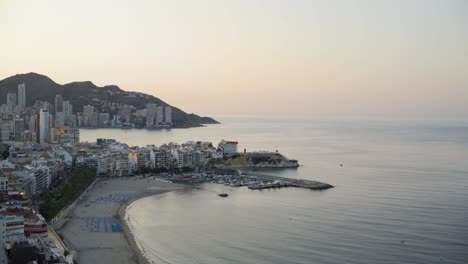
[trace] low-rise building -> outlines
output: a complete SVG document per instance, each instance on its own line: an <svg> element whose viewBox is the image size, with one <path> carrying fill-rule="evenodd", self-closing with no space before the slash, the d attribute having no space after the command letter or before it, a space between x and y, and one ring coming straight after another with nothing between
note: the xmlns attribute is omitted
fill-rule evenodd
<svg viewBox="0 0 468 264"><path fill-rule="evenodd" d="M5 242L9 242L20 241L25 239L24 232L24 217L19 215L1 214L0 215L0 221L4 221L3 222L5 226Z"/></svg>
<svg viewBox="0 0 468 264"><path fill-rule="evenodd" d="M227 141L223 140L219 143L218 147L224 155L232 155L237 153L237 149L238 143L237 141Z"/></svg>

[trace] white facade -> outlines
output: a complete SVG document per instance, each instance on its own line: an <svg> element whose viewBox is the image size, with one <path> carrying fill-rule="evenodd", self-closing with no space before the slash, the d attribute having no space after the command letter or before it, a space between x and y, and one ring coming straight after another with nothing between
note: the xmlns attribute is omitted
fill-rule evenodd
<svg viewBox="0 0 468 264"><path fill-rule="evenodd" d="M222 140L219 144L219 148L222 149L223 154L227 155L236 154L237 152L237 148L238 142L234 141L226 141Z"/></svg>
<svg viewBox="0 0 468 264"><path fill-rule="evenodd" d="M105 176L107 175L109 171L109 167L111 164L110 160L106 157L101 157L98 159L97 166L97 175L100 176Z"/></svg>
<svg viewBox="0 0 468 264"><path fill-rule="evenodd" d="M49 125L50 119L50 115L48 111L41 108L40 113L39 132L39 142L40 144L44 144L48 141L49 133L50 129L49 131L50 123Z"/></svg>
<svg viewBox="0 0 468 264"><path fill-rule="evenodd" d="M113 161L113 167L112 176L115 176L119 177L128 176L129 170L129 164L128 159L123 158L119 158L114 160Z"/></svg>
<svg viewBox="0 0 468 264"><path fill-rule="evenodd" d="M32 180L31 193L33 195L40 194L45 191L50 187L51 178L49 168L46 166L41 164L43 160L36 160L32 163L36 162L36 166L25 165L25 169L27 170L26 173L18 174L18 176L21 176ZM43 161L46 163L45 159Z"/></svg>
<svg viewBox="0 0 468 264"><path fill-rule="evenodd" d="M150 153L150 164L151 168L155 168L156 166L156 156L154 150L151 150Z"/></svg>
<svg viewBox="0 0 468 264"><path fill-rule="evenodd" d="M26 106L26 87L25 83L18 85L18 106L20 111L24 110Z"/></svg>
<svg viewBox="0 0 468 264"><path fill-rule="evenodd" d="M20 241L25 239L24 232L24 217L22 216L8 215L3 217L2 222L4 223L5 227L5 233L4 235L5 241Z"/></svg>

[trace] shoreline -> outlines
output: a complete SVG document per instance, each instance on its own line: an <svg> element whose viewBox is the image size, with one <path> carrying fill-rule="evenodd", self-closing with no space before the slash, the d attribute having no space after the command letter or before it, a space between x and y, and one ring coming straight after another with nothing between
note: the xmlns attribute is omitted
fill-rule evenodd
<svg viewBox="0 0 468 264"><path fill-rule="evenodd" d="M201 128L206 127L209 125L218 125L222 123L218 122L216 123L201 123L197 125L182 126L162 127L157 128L137 127L76 127L77 129L90 130L106 129L125 130L133 130L131 129L141 130L158 131L176 129L182 129Z"/></svg>
<svg viewBox="0 0 468 264"><path fill-rule="evenodd" d="M120 221L122 225L123 234L127 242L131 248L133 252L138 264L152 264L149 260L145 255L143 248L139 246L133 233L132 234L131 225L127 221L126 217L127 213L127 208L133 203L141 199L152 196L159 195L166 193L167 192L161 192L159 193L149 194L129 201L121 205L116 214L116 216ZM166 191L169 192L171 191Z"/></svg>
<svg viewBox="0 0 468 264"><path fill-rule="evenodd" d="M100 179L90 190L86 192L73 209L63 219L65 223L55 231L62 236L64 242L69 249L74 252L78 263L101 263L99 264L122 263L149 264L153 263L148 257L143 246L138 243L132 229L132 225L127 214L129 207L138 200L148 197L193 187L193 183L178 184L163 179L151 177L146 178L126 177L124 178L112 178ZM323 184L318 182L314 183Z"/></svg>
<svg viewBox="0 0 468 264"><path fill-rule="evenodd" d="M119 263L142 263L147 264L151 263L146 257L144 252L139 246L131 230L131 226L126 220L127 207L137 200L147 197L161 194L186 188L187 186L171 183L157 179L147 178L140 179L132 177L125 178L113 178L100 180L76 205L66 218L66 223L60 228L55 231L62 236L65 244L76 253L78 263L98 263L102 264Z"/></svg>

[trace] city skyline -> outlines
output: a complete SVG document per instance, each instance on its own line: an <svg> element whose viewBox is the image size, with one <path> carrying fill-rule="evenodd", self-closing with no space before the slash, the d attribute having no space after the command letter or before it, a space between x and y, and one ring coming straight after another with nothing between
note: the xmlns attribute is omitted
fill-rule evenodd
<svg viewBox="0 0 468 264"><path fill-rule="evenodd" d="M0 257L0 264L38 263L43 264L87 264L187 263L210 264L266 263L274 264L347 263L443 263L464 264L468 258L468 161L468 0L459 0L143 0L64 1L0 0Z"/></svg>
<svg viewBox="0 0 468 264"><path fill-rule="evenodd" d="M116 1L81 1L77 3L53 1L46 5L28 1L3 1L0 5L0 32L7 41L3 42L0 79L19 73L36 72L50 76L59 83L90 80L100 86L115 84L126 90L144 92L158 97L189 112L203 113L324 114L378 114L406 116L410 115L465 115L468 102L468 81L466 77L468 47L467 4L463 1L348 1L342 4L335 1L257 1L209 1L142 1L138 2Z"/></svg>
<svg viewBox="0 0 468 264"><path fill-rule="evenodd" d="M9 92L6 96L6 104L0 105L0 142L20 141L25 142L34 142L44 145L50 143L62 144L68 142L79 143L79 128L124 128L171 129L173 125L172 116L172 107L159 105L152 103L147 103L142 110L130 104L119 103L94 98L93 105L88 104L82 106L82 112L73 113L73 104L69 101L64 101L62 94L55 94L52 104L46 100L27 100L27 84L24 82L17 85L17 93ZM135 94L127 93L133 96Z"/></svg>

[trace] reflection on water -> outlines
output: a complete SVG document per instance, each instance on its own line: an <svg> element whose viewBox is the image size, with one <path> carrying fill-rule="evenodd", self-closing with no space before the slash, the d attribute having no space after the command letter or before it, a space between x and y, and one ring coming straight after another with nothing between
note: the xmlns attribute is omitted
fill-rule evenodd
<svg viewBox="0 0 468 264"><path fill-rule="evenodd" d="M468 174L468 126L463 123L455 123L424 121L399 121L297 118L280 120L262 118L218 117L223 124L203 128L158 131L136 130L85 130L81 132L82 139L93 140L97 137L128 138L130 146L194 140L218 141L223 139L240 141L240 149L257 150L278 150L290 158L298 159L302 166L297 169L261 170L265 173L318 180L332 184L336 188L324 191L313 191L293 188L274 190L253 191L246 188L234 188L213 184L200 185L201 190L191 189L141 199L134 203L129 211L137 238L144 247L150 258L160 263L423 263L440 263L440 257L446 263L464 263L468 258ZM216 195L223 192L229 193L229 197L222 198Z"/></svg>

